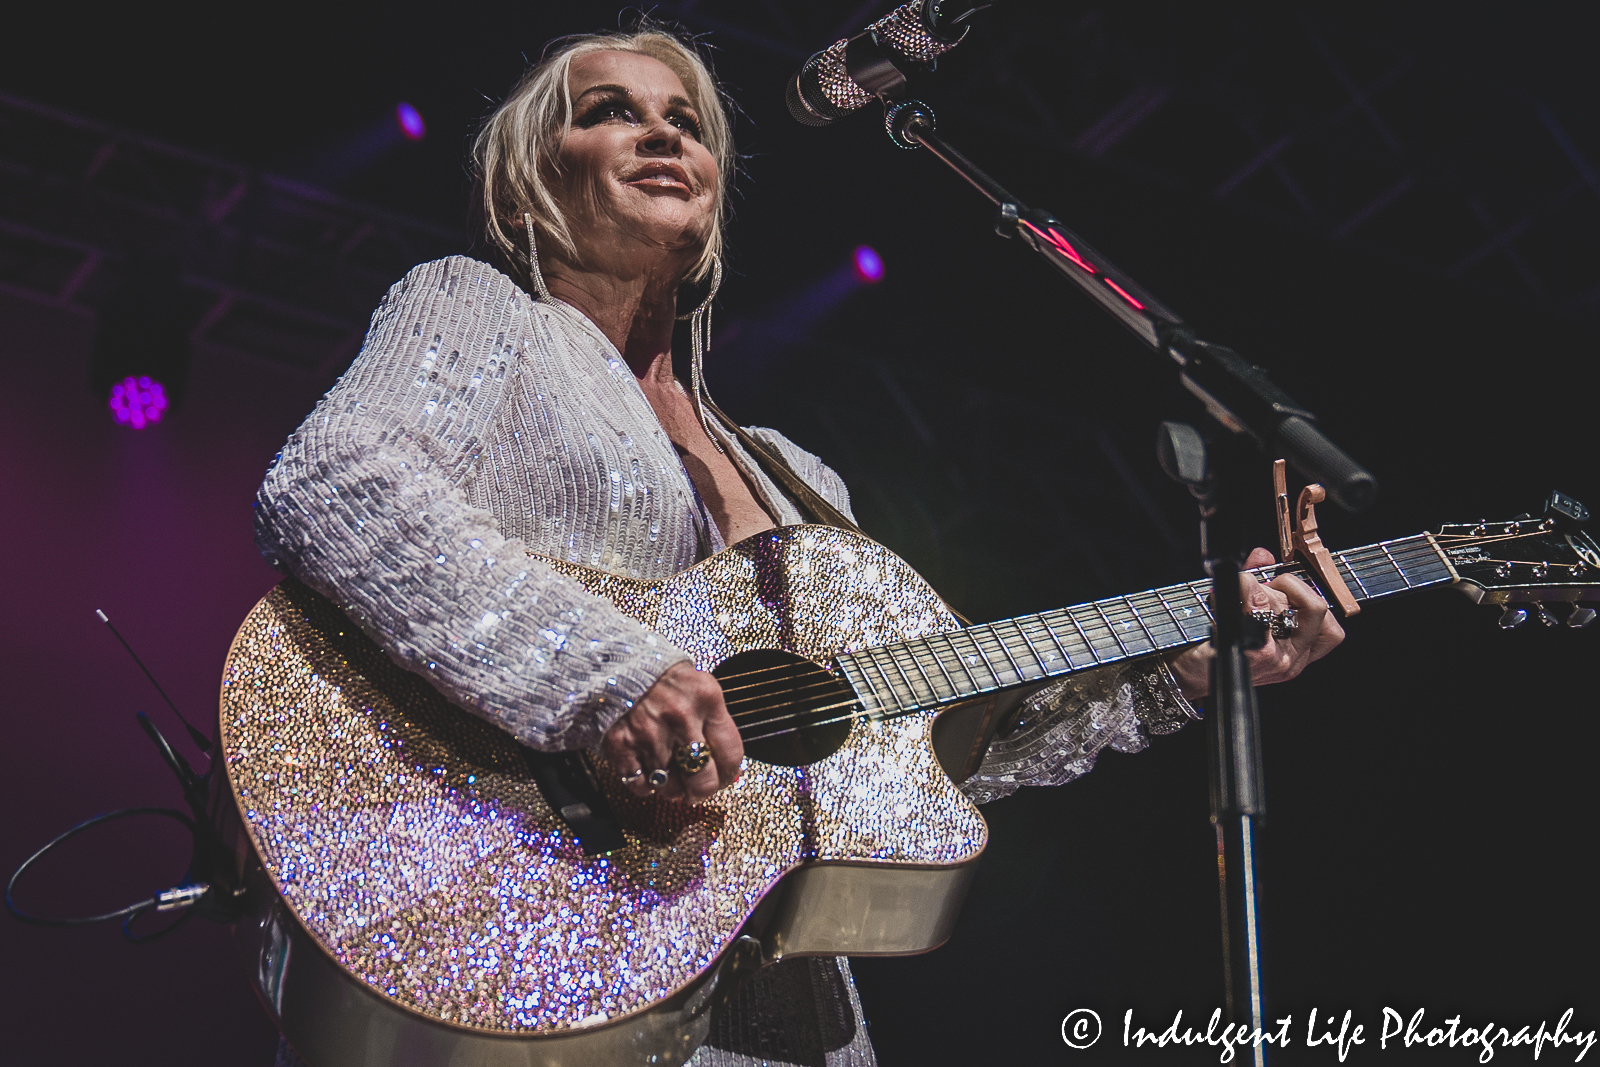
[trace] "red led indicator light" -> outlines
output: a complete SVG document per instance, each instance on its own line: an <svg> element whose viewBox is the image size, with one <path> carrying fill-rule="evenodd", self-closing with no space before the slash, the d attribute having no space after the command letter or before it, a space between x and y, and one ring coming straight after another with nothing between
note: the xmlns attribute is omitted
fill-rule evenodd
<svg viewBox="0 0 1600 1067"><path fill-rule="evenodd" d="M1047 231L1041 231L1030 222L1023 220L1023 224L1054 247L1058 251L1088 273L1096 273L1096 268L1083 259L1066 239L1053 228Z"/></svg>
<svg viewBox="0 0 1600 1067"><path fill-rule="evenodd" d="M1144 305L1129 294L1115 282L1108 277L1103 277L1104 282L1115 291L1126 301L1133 307L1140 310L1144 310Z"/></svg>

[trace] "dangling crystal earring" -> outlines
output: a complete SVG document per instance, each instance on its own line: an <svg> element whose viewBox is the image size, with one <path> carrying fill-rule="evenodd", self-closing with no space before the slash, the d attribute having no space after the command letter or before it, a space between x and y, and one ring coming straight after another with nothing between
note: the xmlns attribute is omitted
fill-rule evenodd
<svg viewBox="0 0 1600 1067"><path fill-rule="evenodd" d="M724 270L719 257L713 260L712 277L709 291L704 299L689 316L691 343L691 392L693 405L707 436L720 453L725 451L715 435L711 432L711 421L705 409L704 400L709 399L703 385L703 368L704 358L710 347L711 321L712 304L719 290Z"/></svg>
<svg viewBox="0 0 1600 1067"><path fill-rule="evenodd" d="M552 298L542 275L538 257L532 213L524 212L524 218L528 244L528 255L531 281L537 298L548 303Z"/></svg>

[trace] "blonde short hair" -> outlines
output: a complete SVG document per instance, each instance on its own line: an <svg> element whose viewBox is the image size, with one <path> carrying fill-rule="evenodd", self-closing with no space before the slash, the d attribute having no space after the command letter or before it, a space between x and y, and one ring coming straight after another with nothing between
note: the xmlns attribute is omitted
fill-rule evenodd
<svg viewBox="0 0 1600 1067"><path fill-rule="evenodd" d="M688 43L663 28L648 24L632 33L577 35L552 42L541 61L524 75L478 133L472 152L483 238L526 275L526 237L515 223L531 212L541 240L552 240L570 256L576 256L576 246L565 214L549 185L558 170L557 155L572 126L573 106L568 80L570 65L579 56L602 51L634 52L659 60L679 77L701 122L700 140L718 165L720 185L710 238L687 280L696 281L706 276L723 246L723 232L735 163L729 104L706 61Z"/></svg>

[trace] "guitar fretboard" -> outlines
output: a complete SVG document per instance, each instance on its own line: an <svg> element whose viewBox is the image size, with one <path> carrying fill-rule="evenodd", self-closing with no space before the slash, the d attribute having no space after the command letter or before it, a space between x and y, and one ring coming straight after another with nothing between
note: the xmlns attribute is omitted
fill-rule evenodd
<svg viewBox="0 0 1600 1067"><path fill-rule="evenodd" d="M1210 637L1209 579L956 630L841 656L837 663L870 714L893 715L954 702L984 693L1026 685L1198 643ZM1333 554L1334 563L1356 600L1364 601L1452 581L1452 572L1430 538L1425 534ZM1264 567L1262 574L1305 573L1300 565Z"/></svg>

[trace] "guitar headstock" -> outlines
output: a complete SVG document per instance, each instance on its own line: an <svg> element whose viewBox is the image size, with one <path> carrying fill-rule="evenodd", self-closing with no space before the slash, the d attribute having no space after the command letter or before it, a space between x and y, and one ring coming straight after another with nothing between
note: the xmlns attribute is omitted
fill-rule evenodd
<svg viewBox="0 0 1600 1067"><path fill-rule="evenodd" d="M1577 500L1556 491L1548 498L1542 517L1519 516L1513 520L1444 525L1434 539L1458 575L1457 587L1477 602L1506 605L1499 625L1510 629L1533 617L1551 627L1564 621L1556 612L1563 611L1567 626L1584 627L1596 618L1595 602L1600 602L1600 546L1584 528L1590 515Z"/></svg>

